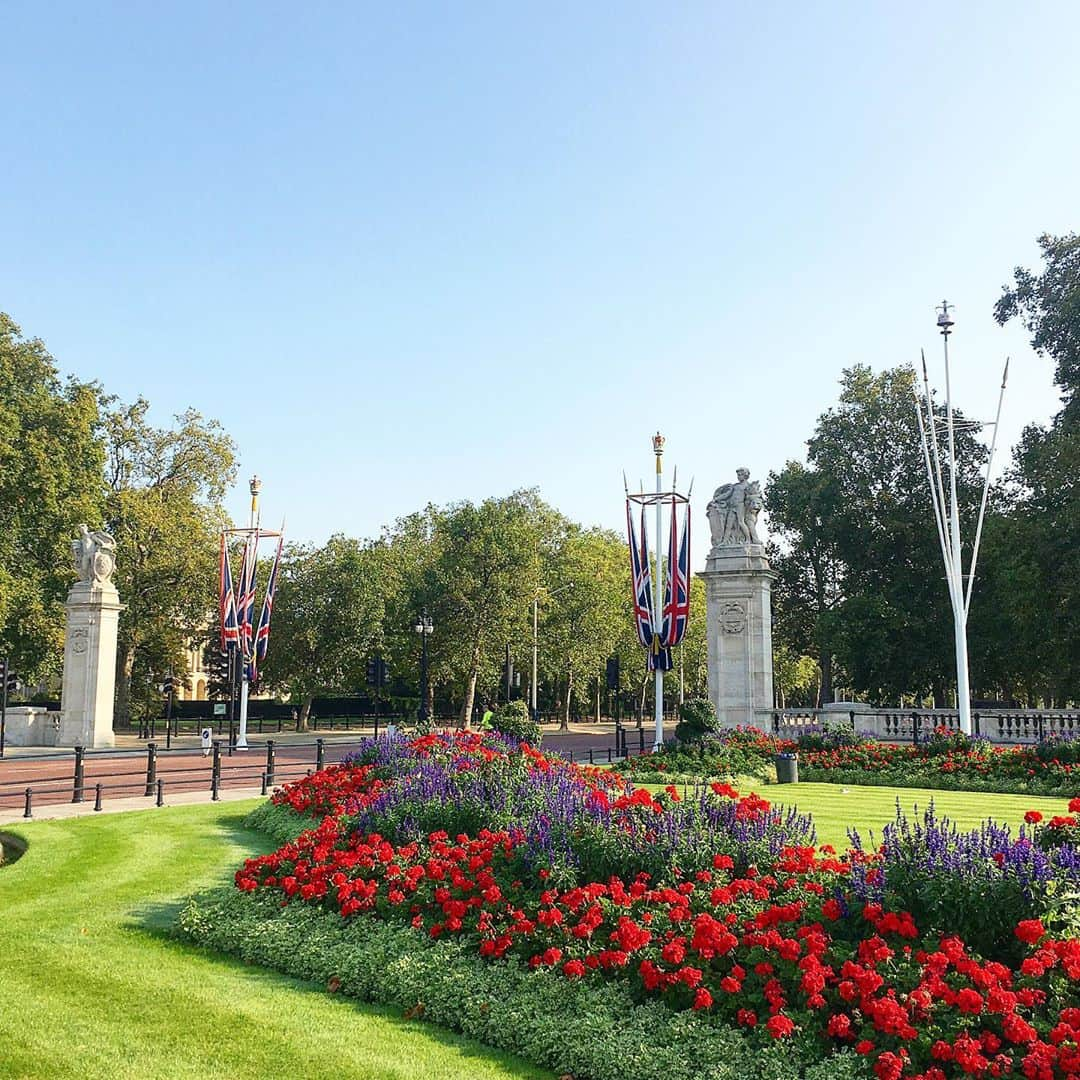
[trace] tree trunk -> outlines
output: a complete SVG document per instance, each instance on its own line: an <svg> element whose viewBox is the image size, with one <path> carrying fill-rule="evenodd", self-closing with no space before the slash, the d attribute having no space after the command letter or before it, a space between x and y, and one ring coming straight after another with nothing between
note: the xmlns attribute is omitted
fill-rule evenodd
<svg viewBox="0 0 1080 1080"><path fill-rule="evenodd" d="M560 719L560 731L567 731L569 727L570 714L574 683L573 674L573 668L571 665L568 670L568 676L565 709Z"/></svg>
<svg viewBox="0 0 1080 1080"><path fill-rule="evenodd" d="M466 731L471 729L471 721L475 700L476 687L478 676L478 669L474 668L470 674L467 683L465 696L460 721L461 728Z"/></svg>
<svg viewBox="0 0 1080 1080"><path fill-rule="evenodd" d="M820 709L824 704L832 702L834 694L832 680L833 676L831 651L826 647L821 647L819 654L819 663L821 675L817 706Z"/></svg>
<svg viewBox="0 0 1080 1080"><path fill-rule="evenodd" d="M129 642L119 650L117 661L117 674L115 698L115 709L114 728L117 721L130 725L131 691L132 675L135 657L135 642Z"/></svg>
<svg viewBox="0 0 1080 1080"><path fill-rule="evenodd" d="M466 686L466 692L461 715L461 728L466 731L471 729L471 721L475 700L476 688L481 658L481 646L480 641L474 641L471 669Z"/></svg>
<svg viewBox="0 0 1080 1080"><path fill-rule="evenodd" d="M313 695L305 697L301 706L299 718L300 729L303 731L309 730L309 717L314 698Z"/></svg>

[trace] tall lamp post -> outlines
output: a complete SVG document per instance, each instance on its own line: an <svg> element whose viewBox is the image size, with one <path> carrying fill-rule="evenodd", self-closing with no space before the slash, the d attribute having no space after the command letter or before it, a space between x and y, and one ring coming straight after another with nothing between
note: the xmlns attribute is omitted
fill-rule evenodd
<svg viewBox="0 0 1080 1080"><path fill-rule="evenodd" d="M423 725L429 720L428 701L428 655L427 646L428 638L433 631L433 622L425 610L419 617L413 629L421 636L421 674L420 701L418 713L419 720Z"/></svg>

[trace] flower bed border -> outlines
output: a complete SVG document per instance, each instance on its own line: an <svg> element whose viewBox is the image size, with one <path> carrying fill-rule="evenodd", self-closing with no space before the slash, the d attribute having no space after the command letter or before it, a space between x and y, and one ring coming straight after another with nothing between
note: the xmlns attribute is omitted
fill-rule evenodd
<svg viewBox="0 0 1080 1080"><path fill-rule="evenodd" d="M516 963L484 961L455 941L431 942L411 929L366 919L348 921L305 904L282 907L270 897L241 893L230 887L190 899L178 918L179 933L192 943L319 984L347 996L404 1010L409 1019L423 1019L580 1080L745 1080L854 1080L870 1076L866 1061L847 1051L821 1060L818 1049L790 1040L768 1047L754 1046L742 1033L693 1012L672 1011L659 1001L636 1003L626 988L615 983L572 982L551 971L528 971Z"/></svg>

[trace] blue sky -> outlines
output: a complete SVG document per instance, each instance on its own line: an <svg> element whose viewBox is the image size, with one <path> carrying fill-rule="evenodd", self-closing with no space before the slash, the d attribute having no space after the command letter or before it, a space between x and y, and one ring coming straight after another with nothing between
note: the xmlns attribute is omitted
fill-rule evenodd
<svg viewBox="0 0 1080 1080"><path fill-rule="evenodd" d="M945 295L957 304L956 399L972 413L991 414L1003 355L1015 357L1002 437L1010 444L1028 419L1046 419L1057 406L1049 361L1032 355L1022 329L997 329L990 308L1016 263L1035 264L1037 234L1080 228L1079 8L1076 4L396 4L6 3L3 13L0 307L48 345L62 367L125 398L147 395L160 422L189 405L221 420L238 443L242 473L230 506L243 517L250 472L264 477L264 511L300 538L375 534L381 524L422 505L534 487L579 521L621 526L621 471L649 479L651 431L666 433L670 459L703 497L744 461L758 477L802 454L816 416L834 401L840 368L861 361L879 368L938 353L933 306Z"/></svg>

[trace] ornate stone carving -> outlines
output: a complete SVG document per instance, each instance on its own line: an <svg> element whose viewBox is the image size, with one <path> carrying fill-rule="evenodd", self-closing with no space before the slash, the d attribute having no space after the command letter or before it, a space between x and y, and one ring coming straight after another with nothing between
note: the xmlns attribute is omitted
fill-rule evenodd
<svg viewBox="0 0 1080 1080"><path fill-rule="evenodd" d="M115 556L116 546L114 538L102 530L90 531L86 524L79 524L79 538L72 542L73 561L80 581L90 583L99 587L111 584L111 578L115 568Z"/></svg>
<svg viewBox="0 0 1080 1080"><path fill-rule="evenodd" d="M724 484L717 488L706 510L709 521L713 547L755 545L762 543L756 529L757 519L763 504L763 496L760 481L751 481L749 470L742 466L737 471L737 482Z"/></svg>
<svg viewBox="0 0 1080 1080"><path fill-rule="evenodd" d="M746 628L746 614L744 606L738 601L729 601L722 605L720 611L720 625L723 632L731 634L741 634Z"/></svg>
<svg viewBox="0 0 1080 1080"><path fill-rule="evenodd" d="M88 647L88 630L84 628L79 628L72 631L71 635L72 641L72 651L76 654L82 654L86 652Z"/></svg>

